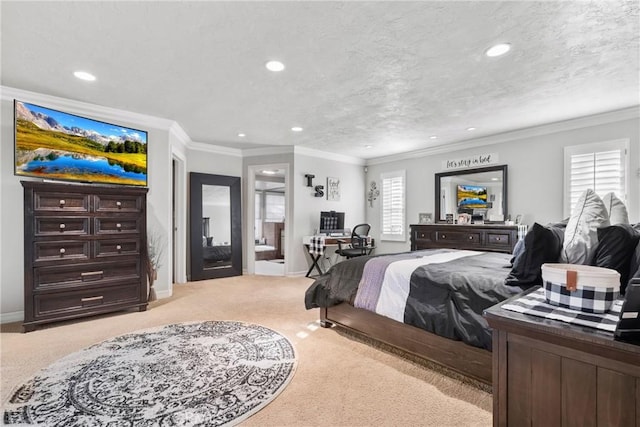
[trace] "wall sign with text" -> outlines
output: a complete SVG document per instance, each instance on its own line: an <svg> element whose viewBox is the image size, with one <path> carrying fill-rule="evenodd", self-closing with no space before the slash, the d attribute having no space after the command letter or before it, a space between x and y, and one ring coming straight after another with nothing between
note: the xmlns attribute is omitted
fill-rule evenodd
<svg viewBox="0 0 640 427"><path fill-rule="evenodd" d="M442 163L442 167L444 170L455 169L474 168L497 164L499 160L497 153L489 153L487 154L481 154L477 155L456 157L444 160Z"/></svg>

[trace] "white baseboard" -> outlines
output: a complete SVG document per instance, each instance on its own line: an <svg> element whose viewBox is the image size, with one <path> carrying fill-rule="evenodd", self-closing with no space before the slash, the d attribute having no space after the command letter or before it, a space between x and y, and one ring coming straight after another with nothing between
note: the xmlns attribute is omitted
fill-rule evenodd
<svg viewBox="0 0 640 427"><path fill-rule="evenodd" d="M156 291L156 295L157 299L159 299L168 298L172 296L172 289L168 289L170 290Z"/></svg>
<svg viewBox="0 0 640 427"><path fill-rule="evenodd" d="M5 323L22 322L24 319L24 311L18 311L16 312L4 313L0 314L0 323L5 324Z"/></svg>

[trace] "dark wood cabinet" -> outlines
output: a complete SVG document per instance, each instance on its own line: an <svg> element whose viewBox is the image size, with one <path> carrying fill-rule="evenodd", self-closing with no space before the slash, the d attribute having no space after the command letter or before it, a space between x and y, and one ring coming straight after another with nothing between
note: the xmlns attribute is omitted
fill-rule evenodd
<svg viewBox="0 0 640 427"><path fill-rule="evenodd" d="M23 330L30 331L40 324L133 308L143 311L147 309L146 250L146 188L126 187L108 187L27 181L21 181L24 188L24 254L25 268L24 291L25 301Z"/></svg>
<svg viewBox="0 0 640 427"><path fill-rule="evenodd" d="M504 302L487 310L485 316L493 331L493 372L494 426L640 426L640 346L614 340L612 333L522 314L501 309Z"/></svg>
<svg viewBox="0 0 640 427"><path fill-rule="evenodd" d="M445 224L435 223L437 224L418 224L410 225L411 233L411 251L424 249L443 248L475 250L511 253L518 239L518 226L512 226L495 224L469 225Z"/></svg>

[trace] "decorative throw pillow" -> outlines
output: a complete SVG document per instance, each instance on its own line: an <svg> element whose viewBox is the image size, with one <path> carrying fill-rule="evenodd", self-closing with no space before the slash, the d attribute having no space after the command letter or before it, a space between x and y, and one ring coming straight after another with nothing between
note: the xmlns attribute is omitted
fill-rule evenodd
<svg viewBox="0 0 640 427"><path fill-rule="evenodd" d="M527 288L533 286L542 284L541 267L543 263L552 263L557 262L563 246L564 229L557 227L545 227L535 222L524 238L524 249L522 253L515 258L513 267L505 281L505 285L516 286Z"/></svg>
<svg viewBox="0 0 640 427"><path fill-rule="evenodd" d="M591 260L593 251L597 241L597 229L603 227L609 226L609 216L605 206L601 198L592 190L588 188L579 198L573 209L566 228L565 233L563 247L561 254L561 262L573 264L586 264Z"/></svg>
<svg viewBox="0 0 640 427"><path fill-rule="evenodd" d="M609 220L611 225L622 224L629 224L628 212L626 207L622 201L612 192L608 192L602 199L602 200L609 215Z"/></svg>
<svg viewBox="0 0 640 427"><path fill-rule="evenodd" d="M633 227L627 224L619 224L603 228L597 229L598 238L598 242L590 265L613 269L620 273L621 293L626 289L632 257L640 239L640 232L636 231Z"/></svg>
<svg viewBox="0 0 640 427"><path fill-rule="evenodd" d="M629 272L628 276L630 281L635 278L640 278L640 241L632 253L630 259L630 265ZM640 222L632 227L636 230L636 232L640 233ZM626 291L626 285L628 285L628 281L625 285L625 289ZM624 290L621 289L622 293Z"/></svg>

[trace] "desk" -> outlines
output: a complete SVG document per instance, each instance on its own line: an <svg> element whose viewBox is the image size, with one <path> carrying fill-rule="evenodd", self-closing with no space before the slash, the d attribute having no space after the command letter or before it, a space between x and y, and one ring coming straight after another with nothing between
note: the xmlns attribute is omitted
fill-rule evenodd
<svg viewBox="0 0 640 427"><path fill-rule="evenodd" d="M321 269L318 263L322 256L327 253L326 248L330 246L333 247L338 247L338 240L340 240L347 243L347 244L351 242L351 237L325 237L325 249L323 254L313 255L309 252L310 242L312 236L304 236L303 239L303 244L306 253L309 257L312 263L305 277L309 277L314 268L314 266L320 275L324 274Z"/></svg>

